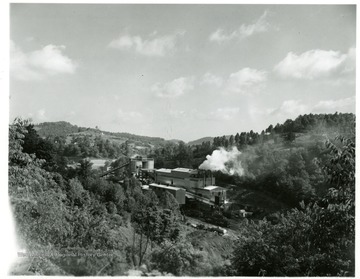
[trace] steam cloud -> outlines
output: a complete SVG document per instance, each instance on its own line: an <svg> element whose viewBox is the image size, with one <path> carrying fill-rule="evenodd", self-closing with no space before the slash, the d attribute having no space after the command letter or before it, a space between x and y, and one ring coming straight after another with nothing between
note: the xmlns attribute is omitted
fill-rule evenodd
<svg viewBox="0 0 360 279"><path fill-rule="evenodd" d="M209 170L216 171L220 171L225 174L242 176L244 174L244 170L241 165L241 159L240 161L241 152L235 147L228 151L221 147L217 150L213 151L212 155L207 155L205 160L199 167L199 169Z"/></svg>

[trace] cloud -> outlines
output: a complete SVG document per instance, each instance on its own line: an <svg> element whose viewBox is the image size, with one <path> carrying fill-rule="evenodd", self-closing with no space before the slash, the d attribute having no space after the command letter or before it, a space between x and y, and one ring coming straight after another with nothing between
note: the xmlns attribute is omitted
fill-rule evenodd
<svg viewBox="0 0 360 279"><path fill-rule="evenodd" d="M164 98L175 98L185 94L185 93L194 89L194 78L192 77L182 77L178 78L173 80L173 81L166 83L163 84L159 83L154 84L151 88L151 91L155 93L157 97Z"/></svg>
<svg viewBox="0 0 360 279"><path fill-rule="evenodd" d="M204 74L200 82L200 84L212 86L219 87L221 87L223 83L223 78L220 77L212 74L208 72Z"/></svg>
<svg viewBox="0 0 360 279"><path fill-rule="evenodd" d="M245 93L252 93L260 91L264 86L264 84L267 79L267 72L249 68L243 68L237 72L230 74L230 75L226 83L226 89L225 87L226 92Z"/></svg>
<svg viewBox="0 0 360 279"><path fill-rule="evenodd" d="M118 109L117 112L117 117L119 121L124 122L142 122L143 118L143 114L139 112L135 111L130 111L126 112L121 109Z"/></svg>
<svg viewBox="0 0 360 279"><path fill-rule="evenodd" d="M270 25L267 21L268 12L266 10L255 23L248 25L243 24L237 29L231 32L227 32L222 29L218 29L213 33L210 35L209 40L214 42L221 43L235 39L236 39L240 40L253 35L257 33L267 32L270 26Z"/></svg>
<svg viewBox="0 0 360 279"><path fill-rule="evenodd" d="M76 63L62 53L66 47L64 46L48 45L39 50L33 51L25 54L12 40L10 43L10 66L11 76L16 79L23 80L41 80L47 77L59 74L74 74L78 64Z"/></svg>
<svg viewBox="0 0 360 279"><path fill-rule="evenodd" d="M41 110L37 111L37 118L40 119L46 119L46 111L43 109L39 109Z"/></svg>
<svg viewBox="0 0 360 279"><path fill-rule="evenodd" d="M126 34L120 35L120 37L110 42L108 46L111 48L122 50L132 50L142 55L149 56L164 56L173 53L177 48L178 42L180 38L184 36L185 32L183 31L179 31L174 34L170 35L155 37L157 33L156 31L149 35L149 39L144 39L139 36L133 36Z"/></svg>
<svg viewBox="0 0 360 279"><path fill-rule="evenodd" d="M35 121L38 122L43 122L47 120L48 120L48 118L46 114L46 110L42 108L37 111L36 111L35 115L34 113L30 113L27 115Z"/></svg>
<svg viewBox="0 0 360 279"><path fill-rule="evenodd" d="M342 54L341 52L329 50L330 51L321 50L315 49L317 50L310 50L299 55L289 52L285 58L274 67L274 71L280 76L284 78L306 79L311 80L318 78L329 77L330 75L335 73L340 74L345 72L354 70L354 64L350 61L355 61L353 57L355 54L354 49L350 49L348 54Z"/></svg>
<svg viewBox="0 0 360 279"><path fill-rule="evenodd" d="M309 111L310 107L309 106L304 104L299 100L285 100L280 106L280 107L269 113L272 115L276 115L285 116L289 118L291 117L295 117L301 114L303 114Z"/></svg>
<svg viewBox="0 0 360 279"><path fill-rule="evenodd" d="M275 109L270 107L266 108L260 108L254 105L249 105L248 108L248 112L251 118L258 119L260 117L266 117L275 111Z"/></svg>
<svg viewBox="0 0 360 279"><path fill-rule="evenodd" d="M322 113L329 113L338 111L341 112L354 112L355 110L355 106L356 100L355 95L351 97L335 100L324 100L320 101L314 106L312 110L313 112Z"/></svg>
<svg viewBox="0 0 360 279"><path fill-rule="evenodd" d="M237 107L226 107L222 108L219 108L209 114L211 119L220 120L229 120L233 119L239 112L241 110Z"/></svg>
<svg viewBox="0 0 360 279"><path fill-rule="evenodd" d="M353 95L352 97L344 98L336 100L322 100L314 104L305 104L300 101L302 100L288 100L284 101L278 108L268 112L268 115L279 116L282 118L286 117L287 118L293 118L310 112L317 113L335 113L336 111L343 112L355 112L355 103L356 99Z"/></svg>
<svg viewBox="0 0 360 279"><path fill-rule="evenodd" d="M345 74L350 73L355 73L356 65L356 48L354 47L350 47L352 48L349 48L346 59L344 65L343 71L341 71Z"/></svg>
<svg viewBox="0 0 360 279"><path fill-rule="evenodd" d="M237 116L240 111L240 108L236 107L222 107L212 111L199 111L198 109L182 110L176 109L172 109L167 112L168 116L168 117L179 120L180 119L186 121L198 120L213 121L225 121L233 119Z"/></svg>

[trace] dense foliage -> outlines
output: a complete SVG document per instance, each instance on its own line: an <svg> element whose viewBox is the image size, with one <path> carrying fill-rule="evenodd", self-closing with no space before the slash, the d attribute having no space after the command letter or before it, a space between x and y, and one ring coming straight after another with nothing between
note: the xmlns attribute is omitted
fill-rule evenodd
<svg viewBox="0 0 360 279"><path fill-rule="evenodd" d="M230 274L242 276L255 276L259 275L278 276L354 276L355 272L355 160L355 146L353 141L349 139L341 139L343 146L338 147L330 142L328 144L332 157L329 163L325 168L330 177L329 182L332 186L324 198L319 198L313 203L306 205L302 203L300 209L295 209L280 216L277 224L273 224L265 219L257 224L253 223L249 226L249 234L240 240L234 253Z"/></svg>
<svg viewBox="0 0 360 279"><path fill-rule="evenodd" d="M302 201L310 202L317 196L324 196L330 186L326 181L327 175L322 171L322 167L330 158L329 149L323 144L327 139L342 135L348 138L355 137L355 116L349 113L341 114L312 114L300 116L293 120L286 120L283 125L278 124L274 127L271 125L259 134L253 131L243 132L228 136L215 137L212 143L208 141L195 146L189 146L181 142L179 144L167 143L164 147L156 149L150 156L155 158L155 166L172 168L179 167L197 168L213 151L221 147L229 149L236 146L242 153L241 163L244 170L244 175L240 177L236 176L229 176L220 172L215 173L218 182L224 182L241 186L243 188L258 190L291 207L297 206Z"/></svg>
<svg viewBox="0 0 360 279"><path fill-rule="evenodd" d="M260 133L254 132L252 130L249 132L243 132L228 136L216 137L213 140L213 145L217 147L221 146L226 147L236 145L240 150L249 145L254 145L270 141L279 141L292 142L295 140L299 133L312 133L316 132L318 134L327 133L327 134L335 132L345 135L349 134L353 128L354 115L350 113L336 113L334 114L317 114L301 115L294 120L288 119L282 124L276 124L276 126L271 125Z"/></svg>
<svg viewBox="0 0 360 279"><path fill-rule="evenodd" d="M54 269L53 265L60 267L63 273L75 275L97 275L101 274L120 275L129 269L142 263L145 257L149 258L149 254L146 248L150 236L153 243L159 245L166 240L175 241L179 232L177 226L179 210L171 197L163 197L158 201L152 192L142 193L139 183L136 179L126 179L123 186L99 178L99 173L91 169L91 163L84 159L78 168L69 175L62 175L54 171L47 170L47 160L36 158L36 152L31 154L24 152L24 147L30 148L28 140L26 145L24 140L32 128L28 121L16 120L9 128L9 195L17 227L16 228L20 246L30 253L37 253L37 257L31 260L26 271L18 271L20 275L32 272L38 274L53 274L49 269ZM71 254L76 256L48 257L56 254L60 255ZM34 141L34 150L38 149L38 142ZM40 140L35 135L31 137ZM154 210L148 211L149 206ZM143 217L149 221L145 223ZM133 247L129 251L126 247Z"/></svg>
<svg viewBox="0 0 360 279"><path fill-rule="evenodd" d="M214 265L211 259L218 259L215 251L194 243L210 243L211 239L189 241L190 234L201 235L201 229L197 231L186 229L181 212L187 212L186 207L180 208L173 196L167 192L161 195L142 190L140 181L130 175L125 169L119 170L106 179L100 177L101 170L94 170L90 161L84 157L113 156L118 159L109 166L115 168L127 162L127 158L121 154L126 153L126 146L108 142L99 135L94 137L78 134L68 142L61 132L52 134L51 125L47 125L47 137L39 136L35 125L18 118L9 128L9 196L16 224L19 246L29 253L36 251L38 256L27 260L25 270L22 265L14 268L13 274L74 275L126 275L135 269L146 275L207 276L221 275L242 276L354 276L355 260L355 122L353 114L335 114L331 115L305 115L276 126L271 126L261 133L245 132L228 137L216 137L214 141L191 146L181 142L167 142L156 148L151 148L157 167L198 167L206 157L219 147L229 148L235 146L241 150L241 160L244 176L230 176L221 172L215 173L218 182L234 185L232 198L235 202L245 188L272 197L284 205L281 211L243 222L240 230L235 232L238 241L227 239L229 256ZM235 222L215 211L204 221L225 227ZM68 156L75 155L82 159L74 169L68 166ZM64 122L60 125L64 131L74 133L73 128Z"/></svg>
<svg viewBox="0 0 360 279"><path fill-rule="evenodd" d="M71 134L84 132L88 131L99 134L104 133L108 135L131 140L147 141L151 143L156 143L164 141L164 139L159 137L155 137L141 136L128 133L110 132L104 132L100 131L98 127L92 128L78 127L77 125L73 125L67 122L63 121L57 122L44 122L36 125L36 130L38 130L38 134L42 137L55 136L66 136Z"/></svg>
<svg viewBox="0 0 360 279"><path fill-rule="evenodd" d="M148 151L154 147L160 146L165 143L164 139L157 137L151 137L135 135L127 133L118 133L101 131L98 127L94 128L89 128L79 127L63 121L58 122L47 122L41 123L32 127L40 137L46 139L54 144L57 149L57 153L69 157L80 157L109 158L117 158L122 154L127 152L127 143L129 142L135 147L137 142L141 147L141 149L135 149L134 151L146 155Z"/></svg>

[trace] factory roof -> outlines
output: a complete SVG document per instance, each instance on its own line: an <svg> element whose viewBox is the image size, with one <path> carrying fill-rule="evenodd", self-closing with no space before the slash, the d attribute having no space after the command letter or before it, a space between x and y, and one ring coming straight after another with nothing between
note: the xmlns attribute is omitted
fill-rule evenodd
<svg viewBox="0 0 360 279"><path fill-rule="evenodd" d="M197 172L197 170L186 168L176 168L174 169L173 170L173 171L184 172L189 173L193 172Z"/></svg>
<svg viewBox="0 0 360 279"><path fill-rule="evenodd" d="M203 188L203 189L211 191L214 190L227 190L225 188L218 186L207 186Z"/></svg>
<svg viewBox="0 0 360 279"><path fill-rule="evenodd" d="M182 188L177 187L162 185L154 183L153 183L148 186L153 187L154 187L166 189L173 190L182 190L186 191Z"/></svg>
<svg viewBox="0 0 360 279"><path fill-rule="evenodd" d="M155 171L159 172L162 172L171 173L171 169L162 168Z"/></svg>
<svg viewBox="0 0 360 279"><path fill-rule="evenodd" d="M154 160L153 158L149 158L136 155L137 156L132 156L131 159L133 161L154 161Z"/></svg>

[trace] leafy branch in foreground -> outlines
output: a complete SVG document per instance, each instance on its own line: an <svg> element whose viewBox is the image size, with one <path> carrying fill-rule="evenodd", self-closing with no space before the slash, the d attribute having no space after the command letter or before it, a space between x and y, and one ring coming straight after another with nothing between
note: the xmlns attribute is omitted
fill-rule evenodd
<svg viewBox="0 0 360 279"><path fill-rule="evenodd" d="M333 186L325 197L307 206L302 202L300 209L295 209L281 216L277 224L273 224L265 219L256 224L252 223L249 228L248 233L241 238L235 250L231 267L227 274L241 276L258 276L262 275L273 276L354 276L355 262L355 145L351 139L337 138L338 145L328 142L327 145L330 150L331 158L325 169L329 175L329 182Z"/></svg>

